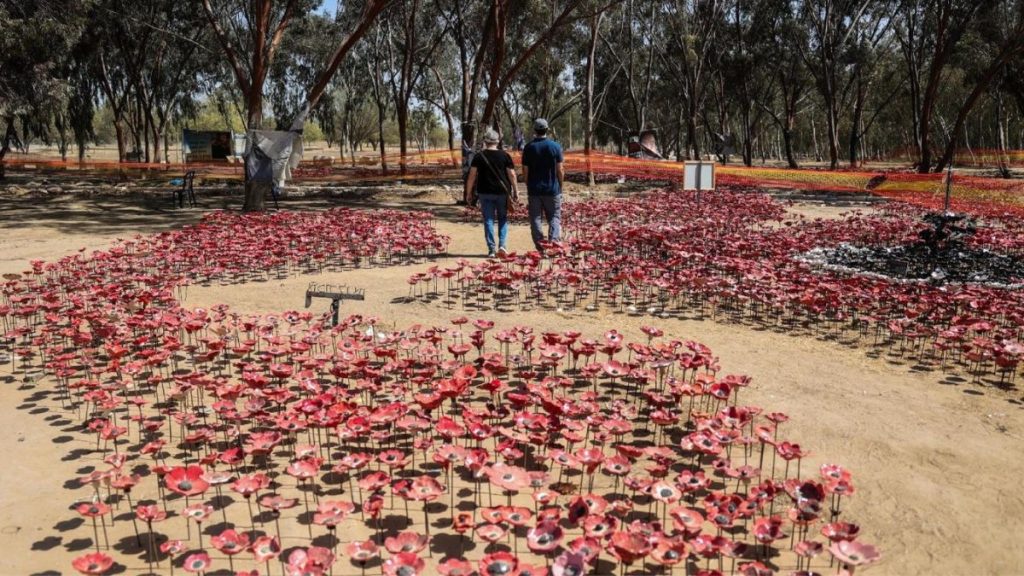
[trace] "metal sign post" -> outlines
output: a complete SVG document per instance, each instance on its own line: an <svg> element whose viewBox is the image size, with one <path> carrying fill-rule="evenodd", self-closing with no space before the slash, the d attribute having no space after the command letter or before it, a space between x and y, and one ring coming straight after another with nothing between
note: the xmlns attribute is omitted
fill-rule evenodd
<svg viewBox="0 0 1024 576"><path fill-rule="evenodd" d="M351 289L347 287L330 285L330 284L319 285L315 283L310 283L305 294L305 307L310 308L313 298L325 298L331 300L332 325L337 327L339 320L340 302L343 300L365 300L365 291L361 289Z"/></svg>
<svg viewBox="0 0 1024 576"><path fill-rule="evenodd" d="M947 171L947 178L945 195L944 206L944 212L949 212L951 203L951 193L953 174L953 163L954 162L950 161Z"/></svg>

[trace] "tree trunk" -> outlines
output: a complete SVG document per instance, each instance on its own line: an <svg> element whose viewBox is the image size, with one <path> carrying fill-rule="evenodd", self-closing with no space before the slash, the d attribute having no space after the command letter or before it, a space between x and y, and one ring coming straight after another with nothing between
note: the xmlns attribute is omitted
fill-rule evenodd
<svg viewBox="0 0 1024 576"><path fill-rule="evenodd" d="M396 106L396 121L398 129L400 154L400 173L404 175L407 173L407 158L408 144L407 140L408 120L408 107Z"/></svg>
<svg viewBox="0 0 1024 576"><path fill-rule="evenodd" d="M851 168L856 168L859 164L859 153L861 145L861 127L863 112L866 96L864 86L859 76L856 81L856 94L852 120L850 129L849 148L849 159Z"/></svg>
<svg viewBox="0 0 1024 576"><path fill-rule="evenodd" d="M586 69L584 125L584 151L587 167L587 181L589 187L594 187L596 183L591 156L592 149L595 117L594 102L594 92L596 59L596 48L599 35L600 25L603 12L592 17L590 23L590 39L587 58Z"/></svg>
<svg viewBox="0 0 1024 576"><path fill-rule="evenodd" d="M125 138L123 120L118 119L114 121L114 125L118 152L118 162L125 162Z"/></svg>
<svg viewBox="0 0 1024 576"><path fill-rule="evenodd" d="M386 175L388 170L386 157L384 132L385 112L384 106L379 100L377 105L378 111L378 138L380 159L382 170L382 174Z"/></svg>
<svg viewBox="0 0 1024 576"><path fill-rule="evenodd" d="M839 140L838 113L835 107L835 103L830 99L826 101L827 111L827 125L830 167L831 170L837 170L839 163Z"/></svg>
<svg viewBox="0 0 1024 576"><path fill-rule="evenodd" d="M264 210L266 192L269 190L265 183L259 183L249 180L247 171L245 171L245 194L242 211L245 212L259 212ZM257 130L261 128L262 124L262 94L251 94L248 99L248 107L247 130Z"/></svg>

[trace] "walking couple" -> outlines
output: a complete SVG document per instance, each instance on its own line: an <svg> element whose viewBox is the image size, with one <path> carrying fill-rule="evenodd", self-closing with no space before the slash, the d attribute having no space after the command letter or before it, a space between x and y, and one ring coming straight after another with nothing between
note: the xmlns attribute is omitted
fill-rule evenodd
<svg viewBox="0 0 1024 576"><path fill-rule="evenodd" d="M465 200L471 204L478 197L484 225L484 233L489 257L507 254L508 212L513 202L519 203L518 179L512 158L504 151L497 148L499 136L492 128L484 134L484 149L473 157L465 186ZM528 193L527 205L534 245L539 252L544 253L545 241L560 242L562 191L564 180L563 153L560 145L548 137L549 126L545 118L534 120L534 139L525 146L522 155L522 170ZM546 239L542 229L545 218L548 222L548 234ZM495 222L498 228L497 243L494 236Z"/></svg>

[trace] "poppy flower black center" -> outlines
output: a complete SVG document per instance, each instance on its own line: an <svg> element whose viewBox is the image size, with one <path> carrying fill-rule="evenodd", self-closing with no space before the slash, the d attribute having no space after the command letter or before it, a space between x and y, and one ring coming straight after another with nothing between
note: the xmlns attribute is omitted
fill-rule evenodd
<svg viewBox="0 0 1024 576"><path fill-rule="evenodd" d="M186 480L182 480L184 481L179 482L178 487L182 490L191 490L193 486L191 482Z"/></svg>
<svg viewBox="0 0 1024 576"><path fill-rule="evenodd" d="M498 576L511 573L512 569L511 565L504 561L496 561L489 564L486 569L488 574Z"/></svg>
<svg viewBox="0 0 1024 576"><path fill-rule="evenodd" d="M416 576L416 571L413 567L409 566L400 566L396 572L396 576Z"/></svg>

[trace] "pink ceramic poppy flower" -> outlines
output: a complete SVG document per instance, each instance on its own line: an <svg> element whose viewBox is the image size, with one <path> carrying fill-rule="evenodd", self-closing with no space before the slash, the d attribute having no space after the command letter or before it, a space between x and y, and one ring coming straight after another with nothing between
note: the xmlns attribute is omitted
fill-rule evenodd
<svg viewBox="0 0 1024 576"><path fill-rule="evenodd" d="M351 558L353 562L364 564L375 558L379 557L379 547L371 540L363 540L350 542L344 546L344 553Z"/></svg>
<svg viewBox="0 0 1024 576"><path fill-rule="evenodd" d="M278 537L260 536L252 543L251 548L255 561L259 563L263 563L271 560L277 558L281 551L280 541Z"/></svg>
<svg viewBox="0 0 1024 576"><path fill-rule="evenodd" d="M832 522L821 527L821 534L833 542L843 540L855 540L860 531L860 527L855 524L847 522Z"/></svg>
<svg viewBox="0 0 1024 576"><path fill-rule="evenodd" d="M443 494L445 489L437 480L430 476L426 475L421 475L412 481L408 494L412 500L427 502L435 500Z"/></svg>
<svg viewBox="0 0 1024 576"><path fill-rule="evenodd" d="M149 505L139 504L136 508L136 517L140 520L148 523L159 522L167 518L167 513L159 505Z"/></svg>
<svg viewBox="0 0 1024 576"><path fill-rule="evenodd" d="M425 561L414 553L406 552L400 552L389 557L384 563L382 567L384 574L388 576L418 576L424 573Z"/></svg>
<svg viewBox="0 0 1024 576"><path fill-rule="evenodd" d="M298 502L298 498L286 498L276 494L266 494L259 498L258 503L261 507L270 509L276 512L278 511L292 508L296 506Z"/></svg>
<svg viewBox="0 0 1024 576"><path fill-rule="evenodd" d="M514 574L519 564L519 559L507 552L502 551L486 555L480 560L478 569L481 576L499 576L509 574Z"/></svg>
<svg viewBox="0 0 1024 576"><path fill-rule="evenodd" d="M482 524L476 528L475 533L477 536L488 542L495 542L503 538L506 534L506 530L497 524Z"/></svg>
<svg viewBox="0 0 1024 576"><path fill-rule="evenodd" d="M554 522L548 521L539 523L536 527L530 529L527 534L527 543L530 550L537 553L545 554L554 550L559 546L563 536L563 529Z"/></svg>
<svg viewBox="0 0 1024 576"><path fill-rule="evenodd" d="M98 576L106 573L112 567L114 562L112 558L105 553L90 553L77 557L72 560L72 565L75 570L84 575L91 576Z"/></svg>
<svg viewBox="0 0 1024 576"><path fill-rule="evenodd" d="M322 460L316 456L292 461L285 470L290 475L301 481L308 480L316 477L322 464Z"/></svg>
<svg viewBox="0 0 1024 576"><path fill-rule="evenodd" d="M205 552L198 552L186 556L183 563L183 569L189 573L199 573L207 571L211 565L211 557Z"/></svg>
<svg viewBox="0 0 1024 576"><path fill-rule="evenodd" d="M829 552L841 563L850 566L858 566L872 564L880 560L881 555L875 546L852 540L838 540L832 542L829 548Z"/></svg>
<svg viewBox="0 0 1024 576"><path fill-rule="evenodd" d="M501 463L498 463L488 469L487 475L491 483L505 490L513 492L518 492L524 490L529 487L530 483L529 475L524 469L514 466Z"/></svg>
<svg viewBox="0 0 1024 576"><path fill-rule="evenodd" d="M182 510L182 516L189 518L200 524L206 520L214 511L212 506L202 503L197 503L187 507Z"/></svg>
<svg viewBox="0 0 1024 576"><path fill-rule="evenodd" d="M263 473L255 473L241 476L232 483L231 490L240 494L247 499L253 494L268 487L270 483L270 479Z"/></svg>
<svg viewBox="0 0 1024 576"><path fill-rule="evenodd" d="M775 576L775 571L760 562L749 562L747 563L741 563L738 567L739 571L738 573L742 576Z"/></svg>
<svg viewBox="0 0 1024 576"><path fill-rule="evenodd" d="M168 540L160 545L160 551L169 556L176 556L185 550L184 543L180 540Z"/></svg>
<svg viewBox="0 0 1024 576"><path fill-rule="evenodd" d="M499 521L507 522L513 526L524 526L529 522L533 515L530 509L524 507L510 506L500 506L497 510Z"/></svg>
<svg viewBox="0 0 1024 576"><path fill-rule="evenodd" d="M416 554L425 548L429 540L427 536L410 531L406 531L391 537L386 538L384 544L386 549L393 554L405 552Z"/></svg>
<svg viewBox="0 0 1024 576"><path fill-rule="evenodd" d="M449 557L438 563L438 572L443 576L469 576L474 573L473 565L468 561L461 558Z"/></svg>
<svg viewBox="0 0 1024 576"><path fill-rule="evenodd" d="M308 573L317 574L321 574L329 569L334 562L335 557L332 551L326 548L315 546L311 546L307 548L298 548L294 550L289 554L286 568L290 575L293 574L303 576Z"/></svg>
<svg viewBox="0 0 1024 576"><path fill-rule="evenodd" d="M559 555L551 567L551 572L552 576L582 576L586 573L587 567L587 557L581 554L566 551Z"/></svg>

